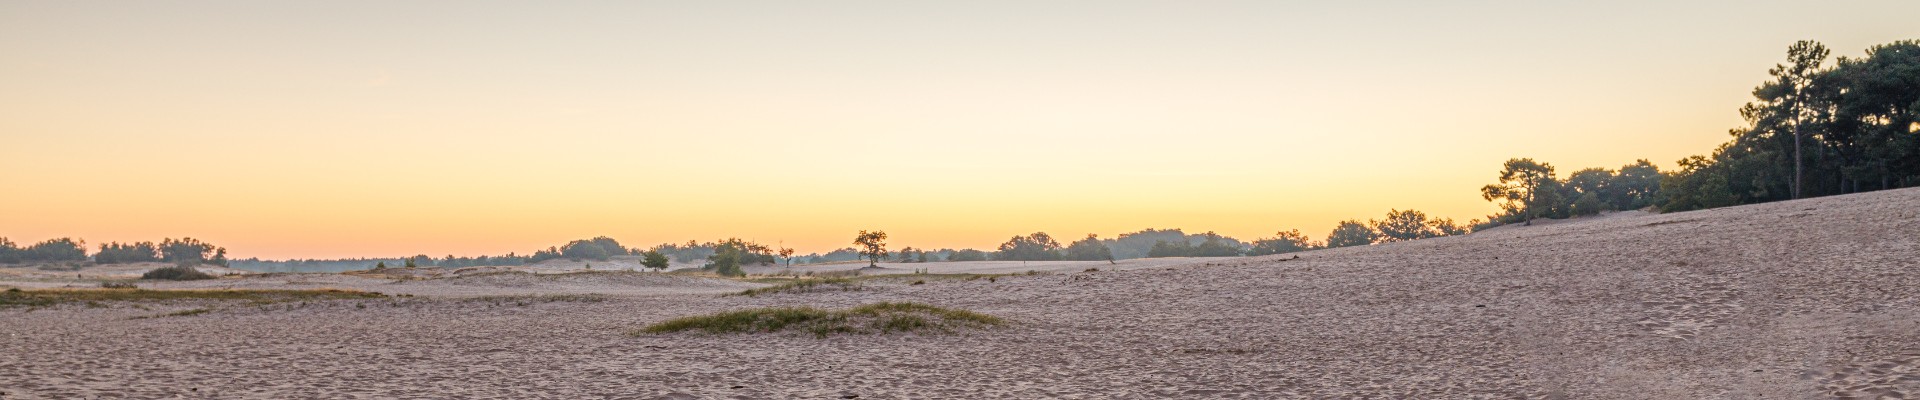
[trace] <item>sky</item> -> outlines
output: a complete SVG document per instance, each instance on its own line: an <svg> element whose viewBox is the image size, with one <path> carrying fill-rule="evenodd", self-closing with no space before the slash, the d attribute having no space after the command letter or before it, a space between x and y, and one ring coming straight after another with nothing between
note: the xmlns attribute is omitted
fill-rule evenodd
<svg viewBox="0 0 1920 400"><path fill-rule="evenodd" d="M1795 40L1821 40L1838 55L1860 57L1870 45L1920 38L1920 1L1370 1L560 2L422 1L0 1L0 235L22 244L72 236L97 244L189 236L225 246L233 258L308 258L525 253L602 234L632 246L738 237L815 253L848 246L858 230L887 230L893 246L990 249L1010 236L1042 231L1064 239L1167 227L1214 232L1249 240L1296 228L1319 240L1340 220L1379 218L1391 209L1415 209L1464 222L1498 211L1478 194L1508 158L1529 157L1551 163L1562 173L1648 159L1668 170L1683 156L1708 153L1742 123L1737 111Z"/></svg>

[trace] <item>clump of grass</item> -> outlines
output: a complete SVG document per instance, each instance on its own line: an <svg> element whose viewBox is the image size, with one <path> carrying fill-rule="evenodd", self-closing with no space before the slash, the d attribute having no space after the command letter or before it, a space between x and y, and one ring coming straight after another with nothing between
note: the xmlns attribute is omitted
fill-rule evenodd
<svg viewBox="0 0 1920 400"><path fill-rule="evenodd" d="M51 289L43 290L7 291L0 294L0 308L26 306L48 306L68 302L133 301L158 301L192 299L215 300L245 300L263 304L284 301L309 300L378 298L385 297L378 293L333 289L295 290L160 290L138 289Z"/></svg>
<svg viewBox="0 0 1920 400"><path fill-rule="evenodd" d="M730 295L754 297L761 295L780 293L802 293L833 290L846 291L860 290L861 286L853 280L844 278L822 278L818 279L806 279L787 282L768 287L744 290Z"/></svg>
<svg viewBox="0 0 1920 400"><path fill-rule="evenodd" d="M148 316L133 317L129 319L142 319L168 317L193 316L206 313L212 311L210 308L196 308L164 314Z"/></svg>
<svg viewBox="0 0 1920 400"><path fill-rule="evenodd" d="M926 283L925 280L916 280L912 282L911 281L910 285L922 285Z"/></svg>
<svg viewBox="0 0 1920 400"><path fill-rule="evenodd" d="M171 280L198 280L215 279L215 277L200 271L189 265L177 265L177 266L158 268L148 271L142 275L142 279Z"/></svg>
<svg viewBox="0 0 1920 400"><path fill-rule="evenodd" d="M138 288L137 284L130 282L102 282L99 287L106 289L136 289Z"/></svg>
<svg viewBox="0 0 1920 400"><path fill-rule="evenodd" d="M506 303L513 303L520 306L536 303L561 302L603 302L607 300L608 296L597 294L545 294L543 295L523 295L489 296L474 297L468 300L474 302L489 302L498 305Z"/></svg>
<svg viewBox="0 0 1920 400"><path fill-rule="evenodd" d="M689 331L699 331L712 334L743 333L767 333L793 330L804 331L822 337L834 334L859 334L930 331L945 333L961 328L979 328L1005 325L1005 321L997 317L966 310L950 309L920 303L904 302L883 302L864 305L845 310L827 310L810 307L772 307L730 311L700 316L683 317L661 322L629 334L662 334Z"/></svg>

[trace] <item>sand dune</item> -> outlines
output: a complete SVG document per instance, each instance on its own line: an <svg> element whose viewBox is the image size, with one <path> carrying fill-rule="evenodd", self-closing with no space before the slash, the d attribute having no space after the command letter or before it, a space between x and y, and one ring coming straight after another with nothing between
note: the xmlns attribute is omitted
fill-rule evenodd
<svg viewBox="0 0 1920 400"><path fill-rule="evenodd" d="M402 280L353 275L292 275L181 283L187 285L303 280L419 297L259 305L198 302L0 309L0 398L71 398L100 396L218 398L842 398L1425 398L1920 398L1920 253L1920 190L1908 189L1683 213L1628 215L1500 229L1464 236L1279 256L1144 262L1090 273L1068 263L1046 267L1056 273L982 280L932 280L921 286L880 279L865 290L725 297L713 294L756 284L672 275L586 274L557 277L493 272L440 279ZM799 334L627 336L630 330L673 317L750 307L796 305L841 308L877 301L915 301L994 314L1012 321L1009 327L944 335L857 335L822 338ZM589 300L561 297L471 298L490 294L611 293ZM214 310L194 316L130 319L198 306ZM979 265L972 270L1018 272L1030 266ZM932 263L888 267L901 270L943 267Z"/></svg>

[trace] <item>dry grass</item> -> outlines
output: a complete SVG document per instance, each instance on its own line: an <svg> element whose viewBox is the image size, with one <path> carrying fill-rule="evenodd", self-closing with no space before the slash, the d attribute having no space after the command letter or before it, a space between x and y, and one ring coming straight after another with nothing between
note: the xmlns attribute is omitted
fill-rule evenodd
<svg viewBox="0 0 1920 400"><path fill-rule="evenodd" d="M823 278L817 279L783 280L784 282L768 287L745 290L737 293L729 294L729 296L742 296L755 297L762 295L780 293L803 293L821 291L849 291L860 290L861 286L853 280L844 278ZM780 281L770 281L762 283L771 283Z"/></svg>
<svg viewBox="0 0 1920 400"><path fill-rule="evenodd" d="M662 334L697 330L712 334L741 333L772 333L791 329L808 332L820 337L836 334L860 334L928 331L946 333L962 328L981 328L1005 325L1005 321L997 317L966 310L950 309L918 303L904 302L884 302L864 305L846 310L827 310L810 307L773 307L731 311L699 316L678 318L658 323L631 333L631 335Z"/></svg>
<svg viewBox="0 0 1920 400"><path fill-rule="evenodd" d="M28 307L49 306L63 303L116 301L127 302L181 300L244 300L260 303L307 300L382 298L382 294L370 292L334 289L288 290L158 290L136 289L49 289L45 290L10 290L0 293L0 307Z"/></svg>

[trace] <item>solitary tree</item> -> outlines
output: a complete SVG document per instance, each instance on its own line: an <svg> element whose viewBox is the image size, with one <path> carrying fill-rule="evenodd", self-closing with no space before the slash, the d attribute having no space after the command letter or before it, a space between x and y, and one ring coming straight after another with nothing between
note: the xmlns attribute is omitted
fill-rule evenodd
<svg viewBox="0 0 1920 400"><path fill-rule="evenodd" d="M877 267L877 262L889 255L885 247L885 241L888 235L883 231L879 231L869 232L862 229L853 243L861 248L861 255L870 260L870 267Z"/></svg>
<svg viewBox="0 0 1920 400"><path fill-rule="evenodd" d="M1786 124L1791 127L1793 142L1794 174L1790 189L1792 198L1799 199L1802 193L1802 164L1801 147L1802 137L1806 135L1803 128L1816 115L1818 106L1810 104L1809 88L1813 86L1816 76L1824 72L1822 66L1830 53L1824 45L1813 41L1800 41L1789 47L1788 54L1791 65L1777 65L1768 72L1778 80L1769 85L1779 92L1779 102L1770 106L1779 107L1787 119ZM1762 86L1756 92L1768 90L1769 86Z"/></svg>
<svg viewBox="0 0 1920 400"><path fill-rule="evenodd" d="M786 266L790 268L793 260L793 256L795 253L794 249L783 246L779 248L778 253L781 258L785 260Z"/></svg>
<svg viewBox="0 0 1920 400"><path fill-rule="evenodd" d="M1549 164L1537 162L1529 158L1517 158L1508 160L1500 174L1499 183L1487 185L1482 188L1483 198L1489 201L1503 200L1507 202L1509 207L1518 209L1525 220L1525 225L1530 225L1532 219L1540 212L1540 208L1550 206L1543 201L1547 198L1540 192L1543 185L1559 186L1549 182L1555 181L1553 167ZM1329 246L1333 245L1330 237Z"/></svg>
<svg viewBox="0 0 1920 400"><path fill-rule="evenodd" d="M659 251L649 250L642 253L643 259L641 263L646 268L664 271L669 265L668 257Z"/></svg>

